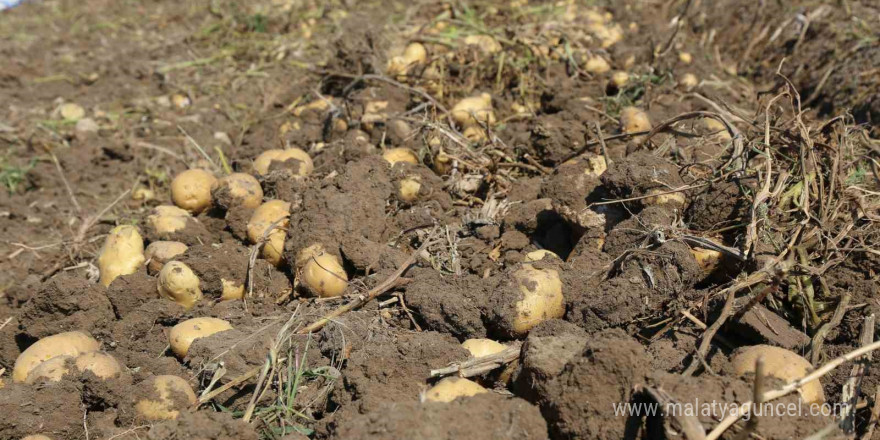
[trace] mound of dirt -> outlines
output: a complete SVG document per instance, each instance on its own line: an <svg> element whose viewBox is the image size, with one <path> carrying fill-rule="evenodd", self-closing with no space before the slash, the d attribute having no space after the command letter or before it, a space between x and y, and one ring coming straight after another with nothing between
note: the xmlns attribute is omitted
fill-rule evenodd
<svg viewBox="0 0 880 440"><path fill-rule="evenodd" d="M29 339L34 340L59 333L76 330L80 330L93 333L104 328L115 320L115 314L104 288L75 275L63 274L50 280L42 286L22 308L19 317L20 334Z"/></svg>
<svg viewBox="0 0 880 440"><path fill-rule="evenodd" d="M186 438L212 440L257 440L259 437L252 426L238 419L234 419L229 413L219 412L202 412L193 413L182 413L178 419L166 421L153 425L147 433L147 440L172 440Z"/></svg>

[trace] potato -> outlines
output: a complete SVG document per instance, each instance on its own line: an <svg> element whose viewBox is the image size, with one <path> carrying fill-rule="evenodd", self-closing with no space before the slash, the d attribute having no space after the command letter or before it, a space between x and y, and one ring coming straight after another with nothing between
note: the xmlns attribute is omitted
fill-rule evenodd
<svg viewBox="0 0 880 440"><path fill-rule="evenodd" d="M524 265L513 274L523 298L515 304L516 314L511 323L512 334L519 336L524 336L535 326L548 319L562 318L565 312L565 303L562 290L562 284L558 272L554 269L538 269L528 265Z"/></svg>
<svg viewBox="0 0 880 440"><path fill-rule="evenodd" d="M709 133L713 133L714 138L724 141L732 139L730 133L724 124L716 119L712 118L703 118L702 121L703 125ZM765 156L755 156L763 158Z"/></svg>
<svg viewBox="0 0 880 440"><path fill-rule="evenodd" d="M679 62L680 61L685 64L689 64L691 63L693 58L691 54L687 52L680 52L678 55Z"/></svg>
<svg viewBox="0 0 880 440"><path fill-rule="evenodd" d="M486 54L493 54L501 51L503 46L493 37L489 35L470 35L465 37L463 41L466 46L476 46L481 51Z"/></svg>
<svg viewBox="0 0 880 440"><path fill-rule="evenodd" d="M142 201L146 202L155 199L155 192L149 188L141 187L137 187L132 193L132 199L138 201Z"/></svg>
<svg viewBox="0 0 880 440"><path fill-rule="evenodd" d="M29 435L25 437L24 437L20 440L52 440L51 438L45 435L39 434L35 434L33 435Z"/></svg>
<svg viewBox="0 0 880 440"><path fill-rule="evenodd" d="M148 271L152 274L159 272L167 261L173 260L177 256L183 254L189 247L183 243L174 241L155 241L146 247L144 254L146 261Z"/></svg>
<svg viewBox="0 0 880 440"><path fill-rule="evenodd" d="M172 351L181 359L186 356L191 345L198 338L209 336L216 333L227 330L231 330L232 326L226 321L221 319L210 317L199 317L190 319L177 324L173 327L169 333L169 341Z"/></svg>
<svg viewBox="0 0 880 440"><path fill-rule="evenodd" d="M476 125L472 125L467 127L462 131L462 135L468 140L472 142L481 142L487 140L487 135L486 131L483 126Z"/></svg>
<svg viewBox="0 0 880 440"><path fill-rule="evenodd" d="M624 87L628 83L629 79L629 73L622 71L615 71L611 76L610 83L614 86L618 88L618 89Z"/></svg>
<svg viewBox="0 0 880 440"><path fill-rule="evenodd" d="M147 421L156 421L176 419L181 411L197 403L196 395L185 379L176 376L166 375L152 377L137 386L145 397L135 403L135 409L138 416Z"/></svg>
<svg viewBox="0 0 880 440"><path fill-rule="evenodd" d="M299 278L304 286L311 292L320 297L336 297L343 294L348 284L348 277L344 269L336 256L324 250L322 245L314 245L301 251L297 259L299 271Z"/></svg>
<svg viewBox="0 0 880 440"><path fill-rule="evenodd" d="M624 133L634 133L644 131L652 130L652 124L647 114L639 108L629 106L622 109L620 115L621 127Z"/></svg>
<svg viewBox="0 0 880 440"><path fill-rule="evenodd" d="M67 355L63 355L54 357L39 364L28 374L24 382L27 384L33 384L40 381L53 382L58 382L69 372L68 361L73 361L74 357Z"/></svg>
<svg viewBox="0 0 880 440"><path fill-rule="evenodd" d="M690 73L686 73L680 79L679 83L684 89L689 90L697 86L699 82L697 78L694 74Z"/></svg>
<svg viewBox="0 0 880 440"><path fill-rule="evenodd" d="M441 380L434 386L428 390L423 395L423 401L448 403L460 397L468 397L488 392L485 388L475 382L464 378L452 377L448 377Z"/></svg>
<svg viewBox="0 0 880 440"><path fill-rule="evenodd" d="M118 361L112 356L103 352L95 351L81 354L75 358L74 362L77 369L82 373L89 371L101 379L109 379L121 373L122 368Z"/></svg>
<svg viewBox="0 0 880 440"><path fill-rule="evenodd" d="M283 163L291 159L299 161L299 165L294 171L295 176L306 177L314 170L314 164L307 152L297 148L290 148L288 149L276 149L268 150L264 152L256 158L253 165L258 174L265 175L269 173L272 162L278 162Z"/></svg>
<svg viewBox="0 0 880 440"><path fill-rule="evenodd" d="M218 179L213 185L211 189L211 194L215 205L227 210L235 206L239 206L251 209L257 208L263 202L263 191L258 180L249 174L243 173L233 173Z"/></svg>
<svg viewBox="0 0 880 440"><path fill-rule="evenodd" d="M496 122L495 115L492 106L492 99L490 94L486 93L482 93L481 95L472 97L464 98L454 105L451 111L452 118L460 127L479 126L486 124L492 125Z"/></svg>
<svg viewBox="0 0 880 440"><path fill-rule="evenodd" d="M445 174L449 173L452 169L453 165L453 158L441 151L434 156L433 165L434 171L438 174Z"/></svg>
<svg viewBox="0 0 880 440"><path fill-rule="evenodd" d="M170 234L185 229L188 220L192 218L191 214L187 211L175 206L167 205L161 205L155 207L147 218L147 227L156 234L161 235Z"/></svg>
<svg viewBox="0 0 880 440"><path fill-rule="evenodd" d="M642 200L645 205L668 205L673 207L682 208L686 205L686 197L680 192L669 193L667 189L656 188L649 191L646 195L652 196Z"/></svg>
<svg viewBox="0 0 880 440"><path fill-rule="evenodd" d="M244 297L245 288L243 283L227 280L221 278L222 290L221 296L220 300L223 301L241 299Z"/></svg>
<svg viewBox="0 0 880 440"><path fill-rule="evenodd" d="M112 281L119 276L135 273L145 262L143 238L136 227L129 225L122 225L114 228L110 231L98 258L98 265L100 272L100 283L108 287Z"/></svg>
<svg viewBox="0 0 880 440"><path fill-rule="evenodd" d="M382 157L392 166L399 162L404 163L409 163L417 165L419 162L418 158L414 152L407 148L394 148L386 150Z"/></svg>
<svg viewBox="0 0 880 440"><path fill-rule="evenodd" d="M701 248L691 248L690 251L701 268L704 274L708 275L715 271L720 265L722 259L722 255L719 251Z"/></svg>
<svg viewBox="0 0 880 440"><path fill-rule="evenodd" d="M428 56L426 48L420 43L416 42L410 44L406 47L402 56L398 56L392 57L389 61L385 72L393 76L402 75L406 74L412 66L425 62Z"/></svg>
<svg viewBox="0 0 880 440"><path fill-rule="evenodd" d="M281 265L283 249L289 223L290 203L280 200L272 200L264 203L255 210L247 224L248 239L254 244L259 243L268 229L274 225L273 229L268 233L266 241L261 250L261 256L276 266Z"/></svg>
<svg viewBox="0 0 880 440"><path fill-rule="evenodd" d="M491 339L479 338L469 339L461 344L462 348L466 349L471 355L476 358L495 354L505 350L507 348L505 345Z"/></svg>
<svg viewBox="0 0 880 440"><path fill-rule="evenodd" d="M766 345L756 345L740 349L735 352L732 359L732 364L736 375L740 376L750 373L754 374L756 361L759 357L763 357L765 374L790 383L812 372L813 368L809 361L794 353L782 348ZM825 402L824 392L820 381L817 379L806 384L798 390L804 402L810 404L821 404Z"/></svg>
<svg viewBox="0 0 880 440"><path fill-rule="evenodd" d="M532 251L526 254L523 261L527 263L530 262L542 261L544 259L561 261L560 257L556 254L551 251L543 249Z"/></svg>
<svg viewBox="0 0 880 440"><path fill-rule="evenodd" d="M41 363L57 356L77 356L82 353L97 351L100 347L100 343L86 333L79 331L70 331L46 337L33 344L20 354L15 363L12 374L13 382L23 382L31 371Z"/></svg>
<svg viewBox="0 0 880 440"><path fill-rule="evenodd" d="M85 109L79 105L75 103L64 103L59 108L59 114L64 120L69 121L75 122L80 120L85 117Z"/></svg>
<svg viewBox="0 0 880 440"><path fill-rule="evenodd" d="M418 199L419 192L421 188L420 176L415 175L414 176L410 176L403 179L399 182L399 193L401 200L411 203Z"/></svg>
<svg viewBox="0 0 880 440"><path fill-rule="evenodd" d="M212 206L211 188L217 179L208 171L201 169L190 169L179 174L171 181L171 198L175 205L193 214L197 214Z"/></svg>
<svg viewBox="0 0 880 440"><path fill-rule="evenodd" d="M584 70L590 73L598 74L602 74L607 72L611 70L610 64L603 58L599 56L591 56L585 60Z"/></svg>
<svg viewBox="0 0 880 440"><path fill-rule="evenodd" d="M192 308L195 303L202 299L202 293L199 286L200 280L191 269L184 263L177 261L171 261L166 263L159 273L157 285L157 289L160 295L173 301L188 309Z"/></svg>

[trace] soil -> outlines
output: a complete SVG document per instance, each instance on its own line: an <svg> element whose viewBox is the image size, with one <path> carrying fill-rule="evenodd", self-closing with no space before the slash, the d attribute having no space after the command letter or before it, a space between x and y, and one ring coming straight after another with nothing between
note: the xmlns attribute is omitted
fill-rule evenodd
<svg viewBox="0 0 880 440"><path fill-rule="evenodd" d="M880 213L877 143L880 97L877 5L870 1L721 2L502 1L445 3L260 0L255 1L131 2L31 0L0 14L0 211L0 439L42 434L56 440L105 439L483 439L666 438L680 433L681 418L670 414L616 416L613 405L655 401L740 403L753 397L751 378L736 378L728 357L741 346L767 344L790 349L817 367L860 346L867 316L878 312ZM219 191L211 208L188 219L183 229L165 235L154 232L146 220L156 207L169 204L173 176L190 168L254 174L268 199L291 203L280 265L268 263L246 235L253 209L234 205ZM157 240L181 241L190 247L177 257L196 273L204 298L189 309L159 296L156 274L141 266L103 286L98 259L108 233L118 224L138 227L146 245ZM15 383L10 376L20 354L41 338L73 330L87 332L124 368L109 380L74 369L57 382ZM470 360L462 341L486 337L521 349L519 357L473 378L488 392L443 403L422 401L424 393L438 381L431 371ZM525 298L514 274L526 266L559 274L566 312L523 333L512 328L517 306ZM342 297L316 298L303 286L305 275L296 262L301 251L317 244L339 259L349 283ZM168 396L181 410L175 420L145 422L135 411L136 400L155 394L150 381L158 375L177 375L208 401L193 407L182 392ZM182 360L169 349L168 333L180 321L209 316L228 321L234 329L196 339ZM762 417L754 437L805 438L830 425L828 417ZM853 433L860 437L871 430L880 373L869 365L863 376ZM308 153L315 169L305 177L303 161L272 162L266 175L256 175L252 162L265 150L296 147ZM849 362L820 378L829 404L838 403L853 366ZM491 118L475 111L467 123L455 122L457 101L482 94L491 96ZM693 247L702 238L727 247L717 268L706 270ZM626 106L644 110L652 133L625 133L619 118ZM301 329L379 288L383 293L307 335ZM386 161L382 155L394 147L411 149L417 163ZM427 56L397 72L388 69L415 49L418 42ZM705 353L696 351L710 324L726 319ZM227 286L243 287L245 298L220 301ZM708 432L720 419L700 413L695 420ZM739 421L722 438L735 438L747 425ZM723 313L727 289L735 290L730 314ZM608 63L609 72L594 70L596 57ZM556 254L529 262L537 249ZM796 393L776 402L798 404Z"/></svg>

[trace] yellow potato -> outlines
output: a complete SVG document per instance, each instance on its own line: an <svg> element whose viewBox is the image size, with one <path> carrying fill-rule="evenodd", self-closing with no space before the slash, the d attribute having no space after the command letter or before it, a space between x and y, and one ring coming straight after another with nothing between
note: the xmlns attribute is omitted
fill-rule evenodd
<svg viewBox="0 0 880 440"><path fill-rule="evenodd" d="M290 204L281 200L271 200L259 206L254 212L247 225L248 239L255 244L260 242L266 233L266 240L261 250L261 256L277 267L282 263L282 255L289 222ZM274 223L274 228L267 233L269 229Z"/></svg>
<svg viewBox="0 0 880 440"><path fill-rule="evenodd" d="M72 361L75 357L67 355L62 355L54 357L39 364L28 374L24 382L28 384L33 384L40 381L53 382L59 382L69 371L67 364L68 361Z"/></svg>
<svg viewBox="0 0 880 440"><path fill-rule="evenodd" d="M446 174L452 170L453 164L453 159L445 153L441 151L434 156L433 167L434 171L439 174Z"/></svg>
<svg viewBox="0 0 880 440"><path fill-rule="evenodd" d="M651 190L645 195L651 195L643 200L644 205L667 205L680 208L684 207L686 203L686 197L680 192L668 193L668 189L655 188Z"/></svg>
<svg viewBox="0 0 880 440"><path fill-rule="evenodd" d="M551 251L543 249L532 251L526 254L523 261L527 263L532 262L541 261L545 259L550 260L554 260L561 261L560 257Z"/></svg>
<svg viewBox="0 0 880 440"><path fill-rule="evenodd" d="M688 90L693 88L697 86L699 82L697 78L694 74L690 73L685 73L681 78L679 84L684 88Z"/></svg>
<svg viewBox="0 0 880 440"><path fill-rule="evenodd" d="M144 254L147 264L148 270L152 273L156 273L160 271L166 262L173 260L177 256L183 254L189 247L183 243L174 241L155 241L146 247Z"/></svg>
<svg viewBox="0 0 880 440"><path fill-rule="evenodd" d="M346 273L336 256L327 252L322 252L309 257L302 267L300 278L304 286L315 294L321 297L335 297L343 294L348 284L348 278Z"/></svg>
<svg viewBox="0 0 880 440"><path fill-rule="evenodd" d="M418 164L419 162L418 158L412 150L405 148L393 148L385 151L383 158L392 166L399 162L404 163Z"/></svg>
<svg viewBox="0 0 880 440"><path fill-rule="evenodd" d="M224 279L221 279L222 289L221 297L221 301L233 300L236 299L242 299L244 296L245 288L243 283L241 283Z"/></svg>
<svg viewBox="0 0 880 440"><path fill-rule="evenodd" d="M702 123L709 133L714 133L713 136L723 141L732 139L730 133L724 124L716 119L712 118L703 118ZM755 156L758 157L765 157L763 156Z"/></svg>
<svg viewBox="0 0 880 440"><path fill-rule="evenodd" d="M151 213L147 218L147 227L154 233L158 235L170 234L185 229L188 220L192 218L191 214L187 211L175 206L167 205L161 205L154 208Z"/></svg>
<svg viewBox="0 0 880 440"><path fill-rule="evenodd" d="M212 198L215 204L225 209L228 209L234 206L240 206L251 209L257 208L263 202L263 191L258 180L249 174L243 173L234 173L223 177L215 182L211 190Z"/></svg>
<svg viewBox="0 0 880 440"><path fill-rule="evenodd" d="M528 265L522 265L513 275L523 296L521 300L515 304L516 315L512 321L512 332L517 335L522 336L540 323L548 319L563 318L565 311L565 303L562 290L562 284L558 272L553 269L538 269Z"/></svg>
<svg viewBox="0 0 880 440"><path fill-rule="evenodd" d="M611 70L610 64L603 58L599 56L592 56L585 61L584 70L591 73L598 74L602 74L607 72Z"/></svg>
<svg viewBox="0 0 880 440"><path fill-rule="evenodd" d="M460 344L465 349L475 358L495 354L505 350L507 348L505 345L491 339L479 338L469 339Z"/></svg>
<svg viewBox="0 0 880 440"><path fill-rule="evenodd" d="M145 262L143 240L137 228L129 225L120 225L111 230L100 253L98 260L98 266L100 270L100 282L105 286L109 286L112 281L119 276L135 273Z"/></svg>
<svg viewBox="0 0 880 440"><path fill-rule="evenodd" d="M722 255L719 251L709 249L697 248L691 248L690 251L698 264L706 275L709 275L717 269L721 263Z"/></svg>
<svg viewBox="0 0 880 440"><path fill-rule="evenodd" d="M464 378L453 377L449 377L441 380L434 386L425 392L423 396L423 401L447 403L451 402L460 397L468 397L488 392L485 388L475 382Z"/></svg>
<svg viewBox="0 0 880 440"><path fill-rule="evenodd" d="M755 363L759 356L763 358L765 374L779 379L789 383L799 379L813 371L811 363L795 353L782 348L766 345L757 345L738 350L731 359L736 375L740 376L755 372ZM806 384L798 390L804 402L810 404L821 404L825 402L824 392L820 381L817 379Z"/></svg>
<svg viewBox="0 0 880 440"><path fill-rule="evenodd" d="M481 51L486 54L493 54L501 51L503 46L493 37L489 35L470 35L465 37L463 41L466 46L476 46Z"/></svg>
<svg viewBox="0 0 880 440"><path fill-rule="evenodd" d="M71 331L46 337L33 344L20 354L15 363L12 374L13 382L23 382L31 371L41 363L57 356L77 356L82 353L97 351L100 347L100 343L86 333L78 331Z"/></svg>
<svg viewBox="0 0 880 440"><path fill-rule="evenodd" d="M420 178L417 176L412 176L402 179L399 183L399 195L403 201L411 203L418 199L419 192L421 188Z"/></svg>
<svg viewBox="0 0 880 440"><path fill-rule="evenodd" d="M159 273L157 285L157 289L160 295L173 301L188 309L192 308L194 304L202 299L202 293L200 289L200 280L190 268L184 263L177 261L168 261Z"/></svg>
<svg viewBox="0 0 880 440"><path fill-rule="evenodd" d="M179 174L171 181L171 198L175 205L193 214L197 214L212 206L212 201L211 190L212 186L217 180L211 173L202 169L190 169Z"/></svg>
<svg viewBox="0 0 880 440"><path fill-rule="evenodd" d="M20 440L52 440L51 438L45 435L39 434L35 434L33 435L29 435L25 437L24 437Z"/></svg>
<svg viewBox="0 0 880 440"><path fill-rule="evenodd" d="M492 125L496 121L494 112L492 106L492 99L490 94L485 93L476 96L465 98L456 103L451 111L452 118L459 126L464 127L486 124Z"/></svg>
<svg viewBox="0 0 880 440"><path fill-rule="evenodd" d="M190 319L177 324L173 327L169 333L169 342L172 350L176 355L182 359L186 356L191 345L196 339L208 336L223 331L232 329L231 324L224 320L211 317L200 317Z"/></svg>
<svg viewBox="0 0 880 440"><path fill-rule="evenodd" d="M288 149L274 149L265 151L254 160L254 169L261 175L265 175L269 173L270 167L272 162L284 162L288 160L294 159L300 162L299 166L294 175L301 177L307 177L314 169L314 165L310 156L303 150L296 148Z"/></svg>
<svg viewBox="0 0 880 440"><path fill-rule="evenodd" d="M472 125L467 127L462 131L462 135L467 139L472 142L481 142L487 140L487 135L486 131L483 126L476 125Z"/></svg>
<svg viewBox="0 0 880 440"><path fill-rule="evenodd" d="M75 103L65 103L59 107L59 113L63 120L75 122L85 117L85 112L84 108L79 105Z"/></svg>
<svg viewBox="0 0 880 440"><path fill-rule="evenodd" d="M410 44L406 47L402 56L393 57L388 63L386 71L388 74L393 76L406 74L412 66L425 62L428 56L426 48L420 43L416 42Z"/></svg>
<svg viewBox="0 0 880 440"><path fill-rule="evenodd" d="M118 361L112 356L106 353L96 351L81 354L75 358L74 362L77 369L82 373L89 371L101 379L109 379L121 373L122 368Z"/></svg>
<svg viewBox="0 0 880 440"><path fill-rule="evenodd" d="M679 60L680 61L685 64L689 64L691 63L693 59L691 54L687 52L680 52L678 56Z"/></svg>
<svg viewBox="0 0 880 440"><path fill-rule="evenodd" d="M187 381L177 376L163 375L153 377L138 385L146 396L135 404L135 409L139 417L147 421L156 421L176 419L181 411L197 403L197 398Z"/></svg>
<svg viewBox="0 0 880 440"><path fill-rule="evenodd" d="M634 133L644 131L652 130L652 125L648 116L644 111L635 107L626 107L621 110L620 117L622 128L625 133Z"/></svg>
<svg viewBox="0 0 880 440"><path fill-rule="evenodd" d="M628 83L629 79L629 73L622 71L617 71L612 74L610 82L613 85L618 88L622 88Z"/></svg>

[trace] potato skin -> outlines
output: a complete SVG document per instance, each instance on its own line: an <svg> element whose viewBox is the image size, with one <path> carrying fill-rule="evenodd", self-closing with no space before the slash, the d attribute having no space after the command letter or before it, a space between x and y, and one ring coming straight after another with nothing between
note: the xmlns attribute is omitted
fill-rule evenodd
<svg viewBox="0 0 880 440"><path fill-rule="evenodd" d="M509 331L512 335L524 336L534 327L545 320L564 317L565 311L565 302L562 290L562 283L558 273L555 269L539 269L526 264L512 274L522 298L515 305L515 313L509 323Z"/></svg>
<svg viewBox="0 0 880 440"><path fill-rule="evenodd" d="M386 150L383 154L383 158L392 166L398 163L410 163L416 165L419 163L418 156L410 149L400 147L402 148L394 148Z"/></svg>
<svg viewBox="0 0 880 440"><path fill-rule="evenodd" d="M122 368L118 361L112 356L103 352L95 351L81 354L74 359L75 367L82 373L89 371L96 375L99 379L108 379L121 374Z"/></svg>
<svg viewBox="0 0 880 440"><path fill-rule="evenodd" d="M27 376L24 382L28 384L34 384L41 380L48 382L58 382L70 371L67 365L68 361L73 361L74 357L67 355L60 356L56 356L37 365Z"/></svg>
<svg viewBox="0 0 880 440"><path fill-rule="evenodd" d="M461 127L480 126L484 124L492 125L496 121L494 112L492 108L492 99L490 94L486 93L482 93L481 95L465 98L456 103L450 112L453 120Z"/></svg>
<svg viewBox="0 0 880 440"><path fill-rule="evenodd" d="M167 375L151 377L137 386L146 396L135 403L135 409L138 416L143 420L150 421L172 420L178 417L181 409L185 409L197 402L197 398L193 390L185 380L177 376ZM174 400L175 395L185 397L186 404Z"/></svg>
<svg viewBox="0 0 880 440"><path fill-rule="evenodd" d="M112 229L107 238L98 259L98 266L100 270L100 282L106 287L118 276L135 273L143 264L145 260L143 239L139 231L136 227L128 225L121 225Z"/></svg>
<svg viewBox="0 0 880 440"><path fill-rule="evenodd" d="M650 130L652 129L652 124L647 114L642 110L635 107L626 107L621 110L620 117L622 128L625 133L632 133Z"/></svg>
<svg viewBox="0 0 880 440"><path fill-rule="evenodd" d="M326 252L308 258L301 271L301 278L304 285L313 293L322 298L335 297L342 295L347 287L348 283L348 278L344 269L336 256Z"/></svg>
<svg viewBox="0 0 880 440"><path fill-rule="evenodd" d="M171 198L175 205L193 214L197 214L212 206L211 189L216 179L210 172L200 169L190 169L179 174L172 180L171 187Z"/></svg>
<svg viewBox="0 0 880 440"><path fill-rule="evenodd" d="M15 363L12 374L13 382L24 382L30 372L39 364L54 357L63 355L74 356L84 353L95 351L100 348L100 343L89 335L80 331L72 331L49 336L38 341L21 353Z"/></svg>
<svg viewBox="0 0 880 440"><path fill-rule="evenodd" d="M460 397L468 397L488 392L485 388L475 382L464 378L452 377L448 377L438 382L436 385L424 393L423 397L423 401L448 403Z"/></svg>
<svg viewBox="0 0 880 440"><path fill-rule="evenodd" d="M144 255L147 262L148 271L152 274L159 272L166 262L173 260L177 256L183 254L189 248L186 244L174 241L157 241L150 243L145 250Z"/></svg>
<svg viewBox="0 0 880 440"><path fill-rule="evenodd" d="M147 227L157 235L170 234L185 229L187 224L188 219L192 218L189 212L176 206L168 205L161 205L154 208L151 213L147 218Z"/></svg>
<svg viewBox="0 0 880 440"><path fill-rule="evenodd" d="M174 353L181 359L187 355L189 348L194 340L234 328L226 321L221 319L210 317L201 317L187 320L177 324L173 327L169 333L169 342Z"/></svg>
<svg viewBox="0 0 880 440"><path fill-rule="evenodd" d="M263 202L263 191L258 180L249 174L243 173L233 173L217 180L212 186L211 192L213 201L216 206L226 210L236 206L244 207L250 209L255 209Z"/></svg>
<svg viewBox="0 0 880 440"><path fill-rule="evenodd" d="M755 362L759 357L763 357L765 374L789 382L799 379L813 371L813 367L807 360L793 352L782 348L768 345L757 345L742 348L736 351L731 359L736 375L741 376L755 371ZM821 404L825 402L825 397L821 382L817 379L806 384L798 390L805 404Z"/></svg>
<svg viewBox="0 0 880 440"><path fill-rule="evenodd" d="M463 348L467 350L474 358L486 356L500 352L508 348L505 345L493 340L484 338L476 338L474 339L468 339L461 344Z"/></svg>
<svg viewBox="0 0 880 440"><path fill-rule="evenodd" d="M200 281L193 271L184 263L177 261L170 261L164 265L158 276L157 289L160 295L173 301L189 309L202 298L202 293L199 286Z"/></svg>
<svg viewBox="0 0 880 440"><path fill-rule="evenodd" d="M276 222L274 229L267 236L266 241L261 250L261 255L273 265L278 266L282 263L282 255L287 232L290 203L280 200L273 200L262 204L255 210L247 225L247 229L249 240L254 244L258 243L263 237L264 233Z"/></svg>

